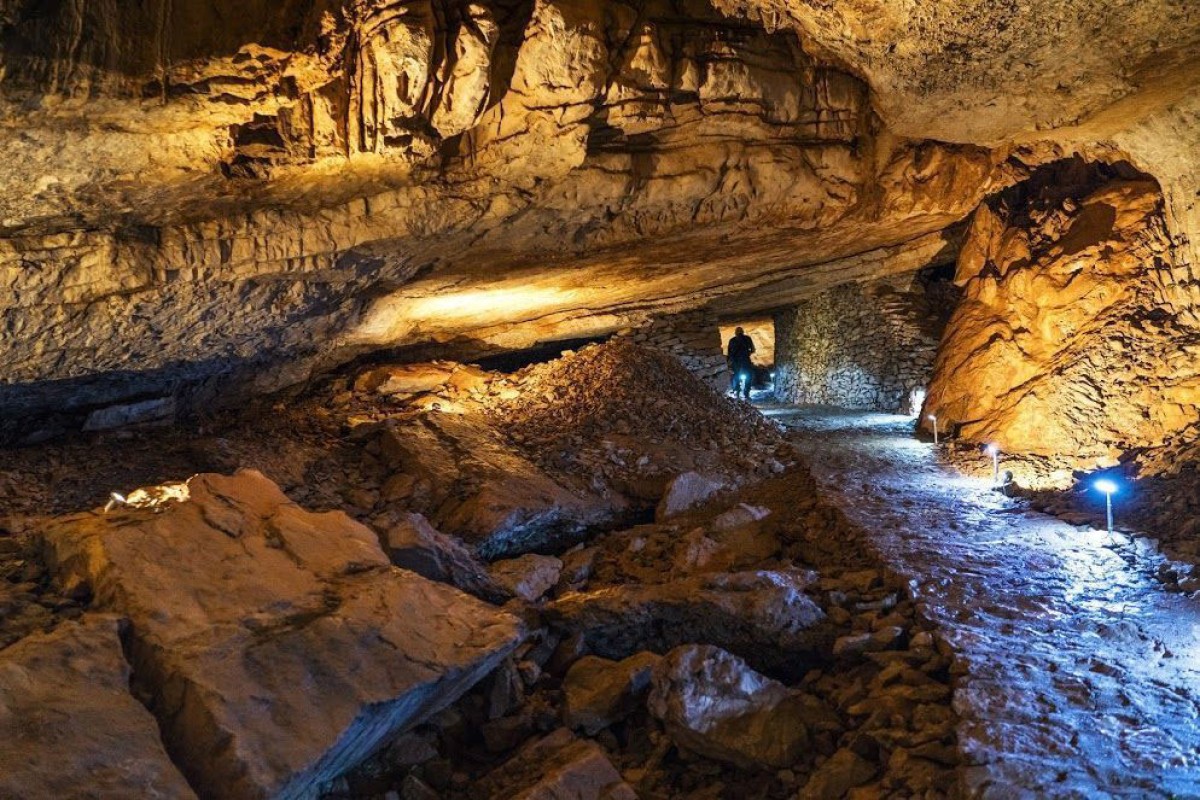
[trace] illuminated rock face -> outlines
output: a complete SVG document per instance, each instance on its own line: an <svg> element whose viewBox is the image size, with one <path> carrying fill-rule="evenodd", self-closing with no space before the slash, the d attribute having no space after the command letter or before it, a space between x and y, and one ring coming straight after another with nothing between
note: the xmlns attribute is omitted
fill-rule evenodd
<svg viewBox="0 0 1200 800"><path fill-rule="evenodd" d="M205 473L189 480L190 500L162 508L61 518L47 533L47 545L58 579L67 585L87 585L100 604L127 618L130 666L159 723L167 749L201 796L238 799L318 796L321 785L357 764L385 741L447 707L515 649L523 635L518 619L451 588L390 565L375 535L340 512L317 514L300 509L261 473L246 470L231 477Z"/></svg>
<svg viewBox="0 0 1200 800"><path fill-rule="evenodd" d="M210 402L214 382L270 392L371 347L454 339L482 350L638 325L662 306L678 310L775 282L780 272L806 286L805 265L847 259L816 279L830 282L944 248L938 231L968 213L1001 168L980 148L912 144L880 134L869 105L866 83L804 51L795 35L723 16L704 3L651 3L641 11L608 0L543 0L528 4L192 2L64 5L48 10L21 1L4 6L3 103L9 117L0 184L22 188L0 197L0 283L11 289L2 301L0 399L10 438L29 427L16 421L54 408L69 426L94 407L176 395L181 409Z"/></svg>
<svg viewBox="0 0 1200 800"><path fill-rule="evenodd" d="M945 424L957 424L968 439L997 442L1005 451L1074 458L1079 466L1106 462L1125 449L1159 445L1194 422L1200 390L1200 309L1186 271L1175 266L1163 217L1163 197L1155 183L1125 169L1090 167L1075 159L1043 170L1033 180L990 201L976 213L959 259L956 279L965 291L942 343L925 407Z"/></svg>
<svg viewBox="0 0 1200 800"><path fill-rule="evenodd" d="M943 231L1032 165L1078 150L1106 159L1127 158L1162 182L1172 245L1189 264L1200 260L1196 151L1200 114L1192 63L1200 22L1179 2L1124 0L1104 5L1044 0L981 12L956 1L930 9L897 0L830 4L796 0L624 4L615 0L489 0L463 4L437 0L164 0L49 4L34 0L0 2L0 145L0 288L0 441L78 426L97 407L172 398L181 410L287 386L371 348L453 340L461 350L487 350L637 326L658 312L734 304L721 315L759 312L841 283L920 269L956 245ZM1093 34L1100 15L1123 38L1113 47Z"/></svg>

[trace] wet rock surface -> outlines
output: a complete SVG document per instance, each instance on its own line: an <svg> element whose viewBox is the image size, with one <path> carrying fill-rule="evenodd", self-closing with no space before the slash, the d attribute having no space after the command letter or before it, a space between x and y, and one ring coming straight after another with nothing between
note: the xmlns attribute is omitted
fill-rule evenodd
<svg viewBox="0 0 1200 800"><path fill-rule="evenodd" d="M1172 566L1143 539L1122 537L1114 542L1093 527L1068 525L990 490L990 480L964 477L938 466L928 444L914 440L912 419L815 409L786 416L799 448L810 461L826 495L853 520L874 524L873 545L913 582L916 602L934 620L958 656L954 708L961 716L957 736L968 766L963 775L971 796L1108 797L1186 797L1200 793L1197 681L1195 627L1200 616L1192 599L1165 591L1157 573ZM913 771L942 752L910 741L902 756L889 757L889 769ZM909 687L896 694L897 701L913 702L916 696Z"/></svg>

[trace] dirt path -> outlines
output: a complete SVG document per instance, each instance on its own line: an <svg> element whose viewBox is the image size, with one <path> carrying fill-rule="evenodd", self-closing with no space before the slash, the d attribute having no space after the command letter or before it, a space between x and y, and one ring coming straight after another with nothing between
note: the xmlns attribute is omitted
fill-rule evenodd
<svg viewBox="0 0 1200 800"><path fill-rule="evenodd" d="M932 445L913 439L910 419L892 416L780 408L765 412L789 426L831 501L870 532L883 554L914 582L916 593L963 659L967 671L954 701L963 721L959 739L974 765L967 770L968 786L977 797L1200 798L1200 602L1164 591L1152 575L1164 559L1143 541L1074 527L991 491L984 481L960 477L935 463Z"/></svg>

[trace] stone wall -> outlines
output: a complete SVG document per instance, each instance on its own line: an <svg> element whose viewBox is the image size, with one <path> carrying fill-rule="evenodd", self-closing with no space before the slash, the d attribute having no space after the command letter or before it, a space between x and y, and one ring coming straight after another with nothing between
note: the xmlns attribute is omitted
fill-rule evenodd
<svg viewBox="0 0 1200 800"><path fill-rule="evenodd" d="M655 318L644 325L621 333L635 342L659 349L677 357L689 371L721 391L728 389L730 379L716 317L705 309Z"/></svg>
<svg viewBox="0 0 1200 800"><path fill-rule="evenodd" d="M821 404L894 413L916 413L931 373L941 333L958 295L950 282L926 271L863 284L842 285L776 314L776 395L784 402Z"/></svg>

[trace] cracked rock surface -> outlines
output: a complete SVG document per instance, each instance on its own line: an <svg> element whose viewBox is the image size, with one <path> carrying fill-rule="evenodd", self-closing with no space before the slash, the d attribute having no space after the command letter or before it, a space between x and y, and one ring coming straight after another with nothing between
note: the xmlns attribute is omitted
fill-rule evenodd
<svg viewBox="0 0 1200 800"><path fill-rule="evenodd" d="M0 796L16 798L53 797L87 797L110 800L133 797L152 797L164 800L195 800L196 796L164 751L153 716L128 692L130 669L123 656L117 616L96 614L62 624L50 633L32 635L0 652L0 784Z"/></svg>
<svg viewBox="0 0 1200 800"><path fill-rule="evenodd" d="M374 534L339 512L315 514L300 509L260 473L245 470L232 477L204 474L189 480L190 499L157 509L92 513L60 519L45 535L61 582L88 585L100 606L128 617L134 686L145 695L162 729L168 751L202 795L235 798L310 796L324 783L359 763L388 739L442 709L492 669L519 641L522 629L517 619L451 588L391 567Z"/></svg>

